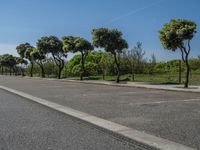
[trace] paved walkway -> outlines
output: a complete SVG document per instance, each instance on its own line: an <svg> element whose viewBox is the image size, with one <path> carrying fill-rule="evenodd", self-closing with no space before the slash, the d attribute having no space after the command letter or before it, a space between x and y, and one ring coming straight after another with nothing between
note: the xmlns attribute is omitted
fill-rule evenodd
<svg viewBox="0 0 200 150"><path fill-rule="evenodd" d="M83 81L73 80L69 80L67 81L78 82L85 83L100 84L116 86L131 87L136 87L145 88L154 89L165 90L178 91L195 92L200 92L200 86L189 86L189 88L184 88L184 85L174 84L157 84L153 83L137 82L122 82L117 84L117 83L109 81L105 81L99 80L101 81L93 80L87 80ZM62 79L65 80L67 79Z"/></svg>

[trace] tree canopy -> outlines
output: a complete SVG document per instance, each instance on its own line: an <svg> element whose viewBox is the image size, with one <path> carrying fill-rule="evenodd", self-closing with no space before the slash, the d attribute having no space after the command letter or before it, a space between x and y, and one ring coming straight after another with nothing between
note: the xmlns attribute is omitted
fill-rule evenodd
<svg viewBox="0 0 200 150"><path fill-rule="evenodd" d="M16 47L16 49L17 51L20 56L20 57L25 58L26 56L25 57L25 52L29 49L33 47L28 43L24 43L19 45Z"/></svg>
<svg viewBox="0 0 200 150"><path fill-rule="evenodd" d="M162 44L165 49L173 50L174 51L179 48L181 49L183 48L185 43L183 42L189 41L193 38L195 33L197 32L196 30L197 26L193 21L182 19L176 19L178 20L171 19L169 23L165 24L162 29L162 30L159 31L159 36Z"/></svg>
<svg viewBox="0 0 200 150"><path fill-rule="evenodd" d="M111 52L112 54L121 53L123 49L128 48L128 43L122 37L122 33L116 29L108 30L110 29L105 28L102 28L98 29L93 29L92 32L93 39L93 43L95 47L104 48L107 52Z"/></svg>

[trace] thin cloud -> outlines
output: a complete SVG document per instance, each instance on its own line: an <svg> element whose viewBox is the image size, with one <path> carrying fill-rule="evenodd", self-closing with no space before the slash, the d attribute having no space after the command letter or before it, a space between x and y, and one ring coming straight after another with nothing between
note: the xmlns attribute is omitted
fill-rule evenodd
<svg viewBox="0 0 200 150"><path fill-rule="evenodd" d="M159 0L157 1L156 1L150 4L143 7L137 9L129 12L125 14L115 18L111 20L106 24L109 24L115 22L127 17L135 14L139 12L154 6L166 0Z"/></svg>

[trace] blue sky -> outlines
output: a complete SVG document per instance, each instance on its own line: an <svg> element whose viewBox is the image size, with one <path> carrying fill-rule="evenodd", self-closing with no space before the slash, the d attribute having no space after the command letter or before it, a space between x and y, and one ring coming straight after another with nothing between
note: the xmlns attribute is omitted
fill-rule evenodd
<svg viewBox="0 0 200 150"><path fill-rule="evenodd" d="M163 49L158 38L158 30L161 29L163 24L168 22L172 18L183 18L192 20L196 22L198 26L198 32L192 42L192 51L191 56L194 57L200 55L200 17L199 12L200 4L200 0L0 0L0 54L9 53L16 55L16 51L15 48L19 43L28 42L34 45L41 36L54 35L60 37L67 35L81 36L91 41L91 29L101 27L116 28L124 33L124 37L128 42L130 48L134 46L137 41L141 41L147 57L154 53L158 60L167 60L181 57L179 52L171 52Z"/></svg>

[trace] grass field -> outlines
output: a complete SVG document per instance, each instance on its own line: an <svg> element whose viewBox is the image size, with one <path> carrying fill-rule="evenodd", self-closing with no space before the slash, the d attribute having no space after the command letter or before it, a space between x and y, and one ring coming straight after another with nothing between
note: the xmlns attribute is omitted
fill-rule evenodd
<svg viewBox="0 0 200 150"><path fill-rule="evenodd" d="M132 75L130 74L126 74L128 75L122 75L120 79L123 81L128 81L133 82L148 82L152 83L167 84L179 84L178 74L136 74L135 76L135 80L133 81L132 79ZM200 74L199 74L195 73L197 74L192 74L190 77L190 84L193 85L200 85ZM101 76L90 76L84 79L93 80L101 80L104 78ZM105 80L110 81L114 81L116 78L116 76L107 76L106 75ZM184 83L185 77L183 73L182 78L182 83ZM79 79L79 77L73 77L69 79Z"/></svg>

